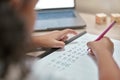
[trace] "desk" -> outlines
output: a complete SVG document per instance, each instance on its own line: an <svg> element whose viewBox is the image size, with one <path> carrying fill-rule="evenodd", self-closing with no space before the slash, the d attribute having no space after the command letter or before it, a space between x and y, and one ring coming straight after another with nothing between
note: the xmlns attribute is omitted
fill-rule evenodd
<svg viewBox="0 0 120 80"><path fill-rule="evenodd" d="M96 34L100 34L110 23L110 17L107 17L107 24L103 25L97 25L95 22L95 15L93 14L82 13L79 15L81 15L87 24L86 31L89 33ZM106 35L111 38L120 40L120 25L115 25Z"/></svg>
<svg viewBox="0 0 120 80"><path fill-rule="evenodd" d="M84 29L75 29L76 31L80 33L80 32L87 31L89 33L96 34L100 34L110 23L110 19L111 18L107 17L107 24L103 25L97 25L95 22L95 15L93 14L84 13L80 13L81 16L85 21L87 25L88 26ZM120 40L120 25L115 25L106 35L111 38ZM33 36L40 35L48 32L36 32L32 34L35 35ZM34 56L36 56L40 54L40 52L34 52L33 54L32 52L32 56L34 53Z"/></svg>

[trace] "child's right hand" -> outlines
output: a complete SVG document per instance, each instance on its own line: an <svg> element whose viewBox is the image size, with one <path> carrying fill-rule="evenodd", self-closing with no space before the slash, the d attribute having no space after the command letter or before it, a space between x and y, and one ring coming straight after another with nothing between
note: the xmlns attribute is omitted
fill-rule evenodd
<svg viewBox="0 0 120 80"><path fill-rule="evenodd" d="M114 46L110 39L106 37L102 38L101 40L97 41L88 42L87 45L92 51L92 54L96 56L96 57L100 55L108 54L112 56L114 50L113 46L114 48Z"/></svg>

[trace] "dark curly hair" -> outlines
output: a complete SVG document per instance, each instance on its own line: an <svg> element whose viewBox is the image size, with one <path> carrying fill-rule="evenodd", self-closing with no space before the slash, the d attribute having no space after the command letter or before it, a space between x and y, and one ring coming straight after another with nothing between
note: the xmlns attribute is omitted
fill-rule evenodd
<svg viewBox="0 0 120 80"><path fill-rule="evenodd" d="M28 34L25 26L25 22L23 18L19 16L18 12L15 11L13 7L9 4L10 0L0 0L0 67L1 65L0 72L0 78L4 78L7 73L9 65L12 64L17 64L23 61L24 60L24 56L26 52L26 47L28 44L28 39L29 35Z"/></svg>

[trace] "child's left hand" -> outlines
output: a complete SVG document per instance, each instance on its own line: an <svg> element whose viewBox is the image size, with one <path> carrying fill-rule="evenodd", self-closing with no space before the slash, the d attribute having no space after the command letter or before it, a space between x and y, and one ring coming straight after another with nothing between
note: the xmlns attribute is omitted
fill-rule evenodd
<svg viewBox="0 0 120 80"><path fill-rule="evenodd" d="M77 32L71 29L64 29L66 30L58 31L53 31L47 34L46 34L39 36L33 38L35 39L33 39L35 43L37 46L37 47L41 47L54 48L61 48L65 46L64 40L65 41L68 37L67 36L68 34L72 34L76 35L77 33Z"/></svg>

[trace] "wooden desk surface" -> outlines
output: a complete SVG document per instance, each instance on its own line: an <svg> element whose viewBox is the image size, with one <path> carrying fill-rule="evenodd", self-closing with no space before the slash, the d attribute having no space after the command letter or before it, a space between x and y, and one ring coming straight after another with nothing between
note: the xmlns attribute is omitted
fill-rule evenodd
<svg viewBox="0 0 120 80"><path fill-rule="evenodd" d="M103 25L99 25L95 23L95 15L93 14L80 13L80 14L83 18L87 24L86 31L89 33L95 34L99 34L104 31L104 28L105 30L107 26L110 25L111 21L110 22L110 18L108 15L107 20L107 24ZM120 40L120 25L116 25L105 35L111 38Z"/></svg>
<svg viewBox="0 0 120 80"><path fill-rule="evenodd" d="M95 22L95 15L94 14L80 13L81 16L85 21L87 25L88 26L84 29L75 29L76 31L80 33L80 32L87 31L88 33L97 34L99 35L102 31L103 33L103 31L110 23L110 19L111 18L107 17L107 24L103 25L97 25ZM120 25L116 25L105 35L107 36L114 39L120 40ZM36 32L32 34L34 35L37 36L35 35L40 35L48 32ZM35 54L33 55L36 56L40 54L40 52L36 52L31 54Z"/></svg>

